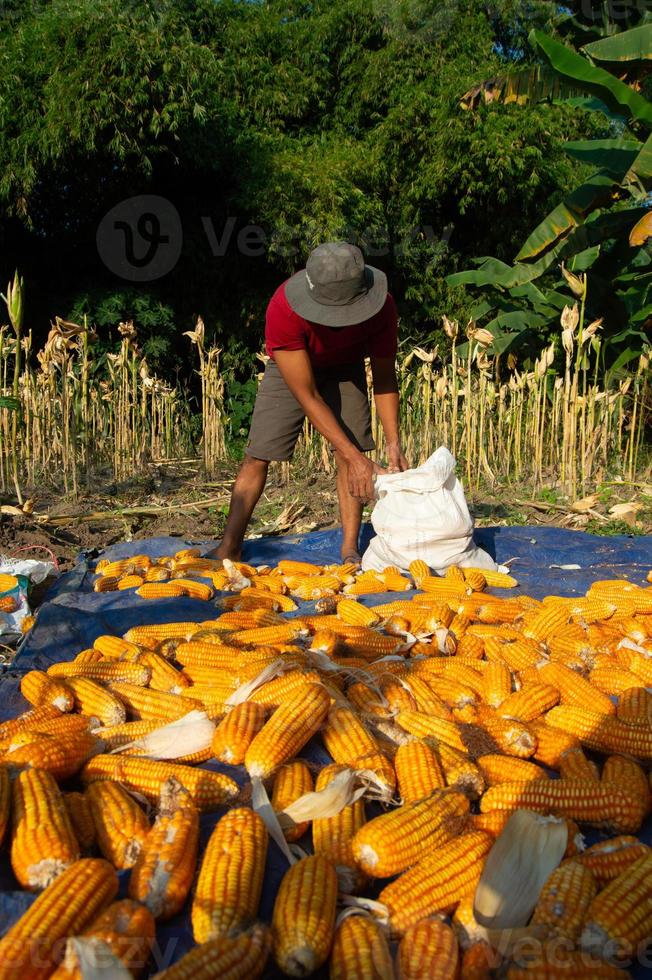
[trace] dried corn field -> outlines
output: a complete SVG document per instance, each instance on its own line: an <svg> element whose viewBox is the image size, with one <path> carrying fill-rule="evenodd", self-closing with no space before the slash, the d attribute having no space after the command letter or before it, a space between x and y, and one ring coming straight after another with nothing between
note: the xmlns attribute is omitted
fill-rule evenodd
<svg viewBox="0 0 652 980"><path fill-rule="evenodd" d="M493 488L507 484L554 485L573 499L607 478L630 480L649 477L650 460L645 431L649 428L652 393L648 357L643 354L628 375L601 373L601 341L596 331L578 329L578 310L565 309L559 341L547 346L530 370L521 370L515 358L491 355L490 335L470 325L462 335L456 322L445 319L447 350L415 348L399 351L398 374L401 397L401 425L405 452L414 465L424 461L439 445L447 445L458 458L470 489L483 484ZM0 327L0 490L14 490L22 503L23 490L45 479L72 494L90 484L93 472L110 466L115 481L141 474L148 462L195 457L209 479L229 454L226 380L221 372L219 348L206 346L203 321L187 334L197 358L198 395L151 375L132 323L120 323L121 342L117 353L100 355L96 337L86 324L78 325L56 318L44 348L33 355L31 333L21 338L19 359L16 363L16 339L10 327ZM307 423L297 452L301 465L331 470L332 460L326 442ZM378 459L383 457L382 430L373 412Z"/></svg>
<svg viewBox="0 0 652 980"><path fill-rule="evenodd" d="M505 572L452 567L439 578L421 561L371 574L350 565L321 566L285 559L273 567L204 559L196 547L154 559L143 553L95 564L96 593L128 592L141 622L121 635L103 634L69 660L21 673L20 690L29 710L0 724L0 830L14 877L36 899L0 939L0 978L82 976L93 945L104 943L103 960L126 977L147 973L168 980L325 975L342 980L447 978L621 977L652 936L652 849L639 839L652 807L649 771L652 755L652 587L619 580L595 581L583 596L533 599ZM206 603L206 615L158 624L156 600L185 597ZM195 940L157 972L179 921ZM278 857L267 862L272 840Z"/></svg>

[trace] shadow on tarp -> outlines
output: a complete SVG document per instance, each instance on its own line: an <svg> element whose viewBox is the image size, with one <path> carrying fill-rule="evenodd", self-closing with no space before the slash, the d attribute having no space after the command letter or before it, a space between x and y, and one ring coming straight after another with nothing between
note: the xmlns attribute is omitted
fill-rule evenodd
<svg viewBox="0 0 652 980"><path fill-rule="evenodd" d="M94 559L83 553L78 564L49 590L32 629L21 646L10 672L0 679L0 721L15 716L29 707L20 694L19 677L30 669L46 669L52 663L73 659L79 651L88 647L103 633L122 634L137 624L205 620L217 617L224 592L208 603L186 598L144 600L129 591L102 594L92 592ZM598 579L622 578L643 584L652 563L652 537L607 537L548 527L500 527L477 529L474 540L500 563L509 562L520 587L502 595L524 592L540 598L548 594L581 595ZM339 531L322 531L303 535L247 540L242 559L253 564L276 564L281 557L323 564L339 561ZM157 929L158 945L151 973L177 960L193 946L188 909ZM19 890L6 857L0 861L0 933L16 920L35 897ZM187 545L180 537L163 537L115 544L101 554L111 560L141 552L154 557L172 554ZM269 923L276 893L287 864L278 848L270 841L259 917ZM309 761L321 766L329 760L318 740L311 741L302 754ZM203 766L230 774L242 787L247 780L243 767L230 767L211 760ZM221 813L201 817L201 841L204 846ZM647 843L652 843L652 821L648 821L638 835ZM391 594L362 597L366 605L385 601ZM631 972L636 978L652 977L652 970L640 967ZM369 524L363 529L363 547L372 535ZM303 603L296 615L313 610L314 604ZM597 831L585 835L589 844L601 838ZM121 895L126 893L127 872L121 874ZM202 553L215 546L213 541L202 545ZM579 565L580 569L562 569L559 565ZM378 881L372 892L376 896L383 883ZM281 976L270 969L266 977ZM327 977L326 969L314 976Z"/></svg>

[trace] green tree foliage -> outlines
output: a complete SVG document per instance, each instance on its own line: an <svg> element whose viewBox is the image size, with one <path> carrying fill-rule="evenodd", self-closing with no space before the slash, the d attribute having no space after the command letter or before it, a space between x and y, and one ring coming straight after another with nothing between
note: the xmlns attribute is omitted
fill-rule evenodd
<svg viewBox="0 0 652 980"><path fill-rule="evenodd" d="M242 2L235 0L9 0L0 9L0 196L3 276L18 265L26 274L29 326L46 325L54 313L86 312L109 343L110 323L133 316L150 343L152 361L163 366L187 356L179 334L199 312L218 343L234 351L231 364L242 365L242 350L259 348L264 308L271 292L318 241L339 235L358 240L388 273L402 311L405 332L424 338L442 313L463 313L467 295L446 283L445 275L468 264L471 255L486 253L509 262L514 246L572 186L585 165L569 159L560 146L564 139L600 134L606 127L568 107L532 106L464 113L458 95L479 79L533 59L527 36L532 28L551 28L555 7L541 0L338 0ZM136 286L124 283L100 263L94 236L104 214L118 201L137 194L160 194L175 204L183 223L183 248L177 266L162 279ZM264 228L264 248L238 248L238 235L249 224ZM212 254L207 227L223 245L221 256Z"/></svg>

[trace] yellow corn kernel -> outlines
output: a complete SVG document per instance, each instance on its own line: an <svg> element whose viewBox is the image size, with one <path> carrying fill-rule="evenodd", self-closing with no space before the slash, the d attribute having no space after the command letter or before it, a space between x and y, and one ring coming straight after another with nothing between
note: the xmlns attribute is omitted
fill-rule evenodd
<svg viewBox="0 0 652 980"><path fill-rule="evenodd" d="M53 972L61 955L63 940L72 935L78 935L117 894L118 879L115 871L109 863L100 859L83 858L71 865L43 891L0 941L0 980L18 980L21 976L33 980L46 980Z"/></svg>
<svg viewBox="0 0 652 980"><path fill-rule="evenodd" d="M335 933L330 959L330 980L394 980L394 970L388 943L380 926L368 915L350 915L340 921Z"/></svg>
<svg viewBox="0 0 652 980"><path fill-rule="evenodd" d="M109 780L121 784L129 792L142 795L151 803L158 803L163 784L173 776L187 790L193 802L201 812L209 812L233 801L239 794L238 785L230 778L220 773L176 763L133 757L101 754L93 757L85 766L81 775L84 784L89 785L96 782Z"/></svg>
<svg viewBox="0 0 652 980"><path fill-rule="evenodd" d="M560 695L559 688L543 683L530 683L524 685L520 690L511 694L502 702L497 710L499 717L515 719L527 723L541 717L559 702Z"/></svg>
<svg viewBox="0 0 652 980"><path fill-rule="evenodd" d="M652 918L652 856L646 855L627 868L598 893L589 907L580 939L581 949L603 956L605 948L616 958L628 958L634 954L640 942L649 938L650 922Z"/></svg>
<svg viewBox="0 0 652 980"><path fill-rule="evenodd" d="M527 760L496 754L488 754L479 757L476 762L485 781L488 786L509 782L521 781L523 782L549 778L547 773L541 767Z"/></svg>
<svg viewBox="0 0 652 980"><path fill-rule="evenodd" d="M360 828L353 840L353 854L358 864L364 872L374 877L387 877L403 871L418 861L425 849L435 849L458 833L469 808L468 800L460 793L447 790L438 790L421 801L405 804L401 807L373 819Z"/></svg>
<svg viewBox="0 0 652 980"><path fill-rule="evenodd" d="M289 976L302 977L312 974L326 961L333 942L338 888L337 876L333 865L323 855L314 855L301 860L289 868L282 881L274 904L272 924L274 935L274 954L278 967Z"/></svg>
<svg viewBox="0 0 652 980"><path fill-rule="evenodd" d="M559 771L562 778L569 779L579 779L591 781L599 780L599 773L596 764L588 759L581 748L577 747L568 750L562 753L559 764Z"/></svg>
<svg viewBox="0 0 652 980"><path fill-rule="evenodd" d="M97 719L102 725L109 726L122 723L126 720L126 708L120 699L90 678L75 676L66 677L65 683L73 692L75 704L75 710L86 716Z"/></svg>
<svg viewBox="0 0 652 980"><path fill-rule="evenodd" d="M356 892L364 884L364 877L357 869L352 846L353 837L366 821L364 801L360 799L344 807L336 816L313 819L312 825L313 853L325 855L337 869L340 892ZM315 788L319 792L325 789L343 768L336 765L328 765L320 771Z"/></svg>
<svg viewBox="0 0 652 980"><path fill-rule="evenodd" d="M102 961L102 953L106 947L129 972L138 973L149 958L155 938L155 925L152 915L145 907L130 899L124 899L113 903L94 919L83 933L81 937L93 940L102 945L98 947L98 959ZM82 966L74 942L69 941L66 945L63 963L52 976L54 980L83 980L85 970Z"/></svg>
<svg viewBox="0 0 652 980"><path fill-rule="evenodd" d="M427 919L409 927L406 931L398 947L397 962L399 974L402 980L422 980L427 977L437 980L451 980L459 975L459 950L456 937L451 927L439 919Z"/></svg>
<svg viewBox="0 0 652 980"><path fill-rule="evenodd" d="M405 933L413 924L426 917L437 914L449 914L463 897L477 886L486 858L495 840L491 835L480 830L456 836L429 852L425 858L382 890L378 899L388 908L392 930L397 934Z"/></svg>
<svg viewBox="0 0 652 980"><path fill-rule="evenodd" d="M446 778L440 761L434 749L427 741L414 739L398 747L394 762L400 795L404 803L416 802L429 796L436 790L446 787Z"/></svg>
<svg viewBox="0 0 652 980"><path fill-rule="evenodd" d="M652 802L646 772L635 760L621 755L610 755L603 766L602 777L602 783L616 786L640 799L648 812Z"/></svg>
<svg viewBox="0 0 652 980"><path fill-rule="evenodd" d="M103 856L119 870L129 868L133 866L143 846L150 829L149 822L145 813L132 797L119 784L108 781L97 781L88 786L86 793L96 830L98 846Z"/></svg>
<svg viewBox="0 0 652 980"><path fill-rule="evenodd" d="M597 884L594 876L589 868L571 859L565 862L553 871L546 881L540 895L531 920L531 924L543 926L548 936L564 936L574 943L579 936L587 911L597 892Z"/></svg>
<svg viewBox="0 0 652 980"><path fill-rule="evenodd" d="M613 838L596 843L577 855L574 859L592 871L600 889L607 883L618 877L624 871L641 858L652 853L649 846L643 843L636 837L629 835L620 835Z"/></svg>
<svg viewBox="0 0 652 980"><path fill-rule="evenodd" d="M96 840L96 832L87 796L82 792L71 791L63 794L63 801L73 830L82 851L87 851L92 848Z"/></svg>
<svg viewBox="0 0 652 980"><path fill-rule="evenodd" d="M510 810L521 808L530 809L540 813L566 817L595 827L608 829L618 833L633 833L639 829L645 814L645 808L637 798L609 785L584 780L566 779L553 780L549 779L530 782L517 782L501 784L488 788L481 801L481 811L485 812L493 809Z"/></svg>
<svg viewBox="0 0 652 980"><path fill-rule="evenodd" d="M558 769L563 753L569 750L580 747L580 741L575 737L551 726L540 719L529 723L529 727L537 742L537 747L533 758L538 762L553 769Z"/></svg>
<svg viewBox="0 0 652 980"><path fill-rule="evenodd" d="M214 757L232 765L240 765L244 760L246 752L257 733L261 730L265 722L267 711L264 705L249 701L245 701L229 711L217 727L214 734L211 749Z"/></svg>
<svg viewBox="0 0 652 980"><path fill-rule="evenodd" d="M100 747L101 743L89 732L80 731L65 735L56 735L34 732L32 740L26 742L15 748L11 747L4 760L16 768L28 768L46 770L58 781L68 779L77 772L91 755Z"/></svg>
<svg viewBox="0 0 652 980"><path fill-rule="evenodd" d="M316 684L309 684L300 688L277 708L263 727L254 738L245 754L245 765L251 777L266 778L271 775L283 764L295 756L314 734L318 731L328 712L330 704L330 696L323 686Z"/></svg>
<svg viewBox="0 0 652 980"><path fill-rule="evenodd" d="M53 777L49 772L33 769L20 772L13 784L13 824L11 842L11 865L15 875L22 887L33 891L45 888L68 867L80 858L79 844L72 827L61 794Z"/></svg>
<svg viewBox="0 0 652 980"><path fill-rule="evenodd" d="M313 791L314 785L311 770L303 760L296 759L281 766L274 778L272 798L271 802L274 810L278 813L283 811L306 793ZM290 823L288 818L284 816L283 821L284 836L290 843L299 840L309 827L308 822Z"/></svg>
<svg viewBox="0 0 652 980"><path fill-rule="evenodd" d="M644 687L636 686L627 689L619 696L616 712L618 719L629 725L647 727L652 724L652 694Z"/></svg>
<svg viewBox="0 0 652 980"><path fill-rule="evenodd" d="M21 677L20 688L21 694L32 706L50 705L64 712L71 711L74 705L74 697L70 689L56 681L40 670L32 670Z"/></svg>
<svg viewBox="0 0 652 980"><path fill-rule="evenodd" d="M218 822L208 842L202 860L192 906L192 928L195 941L201 943L241 929L256 917L262 889L268 840L267 830L260 816L250 809L236 808L226 813Z"/></svg>
<svg viewBox="0 0 652 980"><path fill-rule="evenodd" d="M156 690L152 690L123 682L116 682L111 684L111 690L127 709L132 718L145 720L156 719L163 721L170 721L180 718L193 709L201 710L201 705L199 701L195 701L188 697L184 697ZM190 689L184 689L184 693Z"/></svg>

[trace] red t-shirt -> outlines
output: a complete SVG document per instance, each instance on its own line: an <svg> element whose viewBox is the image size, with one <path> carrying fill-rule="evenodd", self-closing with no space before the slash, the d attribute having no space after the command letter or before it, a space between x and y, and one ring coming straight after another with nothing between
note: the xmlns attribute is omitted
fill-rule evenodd
<svg viewBox="0 0 652 980"><path fill-rule="evenodd" d="M307 350L312 366L318 368L360 362L366 357L392 358L397 354L397 310L392 296L388 293L384 306L377 314L359 324L338 328L329 327L306 320L290 307L285 294L285 282L274 293L267 307L265 337L267 354L273 358L275 349L296 350Z"/></svg>

